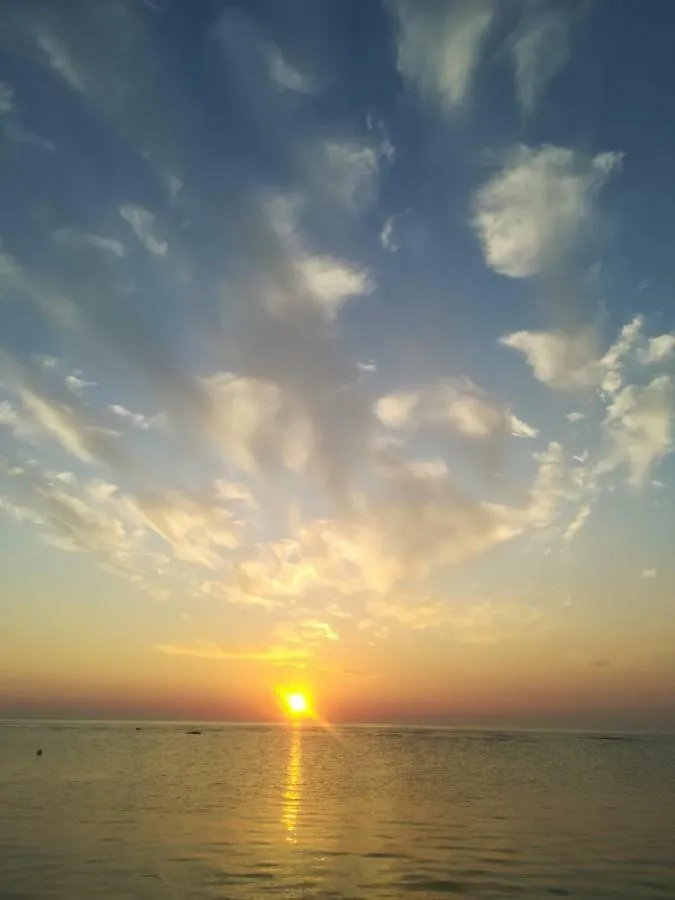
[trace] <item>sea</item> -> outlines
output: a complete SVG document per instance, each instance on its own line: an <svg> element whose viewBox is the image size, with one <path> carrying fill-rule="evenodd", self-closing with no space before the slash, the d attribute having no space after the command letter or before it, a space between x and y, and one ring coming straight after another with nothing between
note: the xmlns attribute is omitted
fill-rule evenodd
<svg viewBox="0 0 675 900"><path fill-rule="evenodd" d="M567 734L389 727L235 726L124 723L0 722L0 898L36 898L169 900L173 898L321 898L327 900L394 898L627 898L675 898L675 738L666 736Z"/></svg>

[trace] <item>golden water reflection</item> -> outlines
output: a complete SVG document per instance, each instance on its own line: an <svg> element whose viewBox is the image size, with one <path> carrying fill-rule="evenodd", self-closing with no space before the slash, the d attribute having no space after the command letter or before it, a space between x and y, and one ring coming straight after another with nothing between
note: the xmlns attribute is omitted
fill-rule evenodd
<svg viewBox="0 0 675 900"><path fill-rule="evenodd" d="M287 840L293 843L297 842L297 825L301 802L302 780L302 747L301 736L302 726L296 723L292 729L290 737L289 755L282 809L282 822L287 832Z"/></svg>

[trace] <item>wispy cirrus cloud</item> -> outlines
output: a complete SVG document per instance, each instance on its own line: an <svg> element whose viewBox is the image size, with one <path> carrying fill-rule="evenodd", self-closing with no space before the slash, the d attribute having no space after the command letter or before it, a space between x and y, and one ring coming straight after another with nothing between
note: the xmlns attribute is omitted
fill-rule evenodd
<svg viewBox="0 0 675 900"><path fill-rule="evenodd" d="M290 63L276 44L272 43L265 43L260 47L267 61L271 78L277 84L280 89L306 94L315 94L318 88L316 82L308 75L302 72Z"/></svg>
<svg viewBox="0 0 675 900"><path fill-rule="evenodd" d="M311 650L302 647L273 646L262 649L231 648L213 641L198 641L190 644L162 644L156 645L155 649L164 654L174 656L192 656L200 658L229 661L237 661L267 663L274 665L291 665L306 661L313 655Z"/></svg>
<svg viewBox="0 0 675 900"><path fill-rule="evenodd" d="M518 101L524 112L531 113L539 102L549 82L567 63L570 57L570 39L573 20L582 11L582 4L573 4L551 0L535 0L524 3L520 21L509 41L509 46L515 72L515 82Z"/></svg>
<svg viewBox="0 0 675 900"><path fill-rule="evenodd" d="M167 242L157 237L157 221L155 215L148 210L138 206L127 204L120 208L120 215L129 225L136 237L151 254L164 257L168 248Z"/></svg>
<svg viewBox="0 0 675 900"><path fill-rule="evenodd" d="M488 55L487 48L492 45L507 52L513 64L516 98L524 113L531 113L540 101L548 84L570 59L570 39L574 25L584 12L583 5L551 0L520 0L507 6L491 0L458 0L452 3L436 3L429 0L390 0L389 5L397 26L397 64L399 72L423 93L436 99L449 111L457 111L469 104L472 91L483 67L493 64L498 53Z"/></svg>
<svg viewBox="0 0 675 900"><path fill-rule="evenodd" d="M419 87L421 91L436 97L449 109L459 109L467 102L486 38L496 16L497 6L493 0L463 0L450 4L419 2L415 0L392 0L390 5L398 24L397 53L397 65L401 74Z"/></svg>

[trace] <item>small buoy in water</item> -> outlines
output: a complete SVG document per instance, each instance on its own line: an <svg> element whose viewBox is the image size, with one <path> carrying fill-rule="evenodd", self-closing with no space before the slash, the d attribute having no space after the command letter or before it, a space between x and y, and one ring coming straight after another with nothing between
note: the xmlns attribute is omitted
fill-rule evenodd
<svg viewBox="0 0 675 900"><path fill-rule="evenodd" d="M43 750L42 749L38 749L36 755L38 756L42 756L43 752Z"/></svg>

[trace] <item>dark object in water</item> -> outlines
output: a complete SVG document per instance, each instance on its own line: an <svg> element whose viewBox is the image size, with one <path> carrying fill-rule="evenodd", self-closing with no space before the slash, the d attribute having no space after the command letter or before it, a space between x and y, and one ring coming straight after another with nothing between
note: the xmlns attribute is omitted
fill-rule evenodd
<svg viewBox="0 0 675 900"><path fill-rule="evenodd" d="M43 750L42 749L38 749L36 754L38 757L43 755Z"/></svg>
<svg viewBox="0 0 675 900"><path fill-rule="evenodd" d="M185 732L187 733L185 734L192 735L199 735L203 733L199 730L190 730Z"/></svg>
<svg viewBox="0 0 675 900"><path fill-rule="evenodd" d="M142 730L141 727L136 727L135 729L136 731L140 731Z"/></svg>

